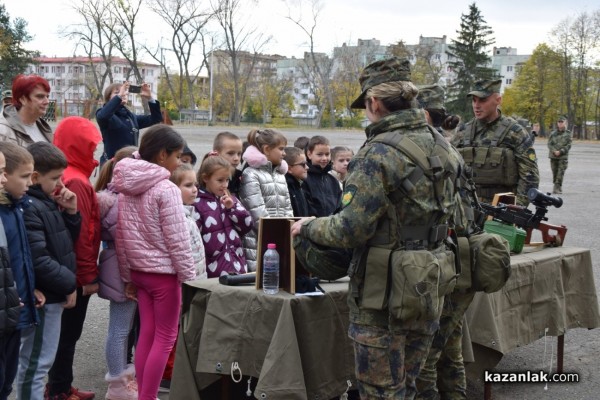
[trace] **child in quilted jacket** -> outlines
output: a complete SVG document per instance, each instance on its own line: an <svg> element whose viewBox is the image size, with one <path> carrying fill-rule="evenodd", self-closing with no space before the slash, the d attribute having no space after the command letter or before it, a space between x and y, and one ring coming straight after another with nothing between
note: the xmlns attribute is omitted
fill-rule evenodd
<svg viewBox="0 0 600 400"><path fill-rule="evenodd" d="M126 284L125 292L129 299L137 299L140 318L140 332L135 354L135 364L139 400L156 400L160 382L169 354L176 340L181 303L181 283L196 278L196 269L193 262L189 232L187 228L180 190L169 178L171 174L180 164L180 159L185 143L181 135L168 125L160 124L151 127L142 135L138 152L133 153L133 158L125 158L116 165L113 174L114 189L119 193L119 203L116 236L116 248L121 277Z"/></svg>
<svg viewBox="0 0 600 400"><path fill-rule="evenodd" d="M138 148L134 146L127 146L117 151L114 157L104 163L101 170L95 186L99 205L101 226L101 235L104 245L99 257L99 297L109 300L109 315L108 330L105 345L105 354L108 371L105 377L108 384L108 389L105 398L109 400L123 399L128 400L137 400L137 383L135 379L135 367L127 362L128 338L137 308L136 302L127 298L125 294L125 285L121 279L116 252L115 242L118 213L118 194L114 189L112 178L114 167L122 159L131 157Z"/></svg>
<svg viewBox="0 0 600 400"><path fill-rule="evenodd" d="M247 273L247 267L242 244L242 237L252 229L252 220L250 214L234 195L230 194L228 190L232 167L228 160L211 151L204 159L197 175L200 188L194 205L200 217L196 222L201 231L206 253L208 278L230 273Z"/></svg>
<svg viewBox="0 0 600 400"><path fill-rule="evenodd" d="M197 223L200 217L196 211L194 206L198 191L196 184L196 174L193 169L192 164L187 164L183 163L171 175L171 181L177 185L180 190L185 212L187 226L190 233L192 253L196 270L196 275L197 279L207 279L205 256L205 250L201 235L201 231Z"/></svg>
<svg viewBox="0 0 600 400"><path fill-rule="evenodd" d="M250 211L254 224L253 229L244 238L244 246L247 263L251 271L256 271L256 258L258 227L260 218L279 217L290 217L294 216L285 175L288 170L288 164L284 159L287 140L283 134L271 129L253 130L247 135L249 145L242 158L248 163L242 174L240 193L240 198L245 207Z"/></svg>

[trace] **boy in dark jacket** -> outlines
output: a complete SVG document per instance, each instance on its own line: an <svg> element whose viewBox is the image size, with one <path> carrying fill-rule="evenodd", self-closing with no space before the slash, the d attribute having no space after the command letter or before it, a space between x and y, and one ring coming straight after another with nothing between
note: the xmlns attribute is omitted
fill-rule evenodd
<svg viewBox="0 0 600 400"><path fill-rule="evenodd" d="M3 307L0 307L0 389L4 388L5 376L5 372L8 371L6 362L9 354L16 352L18 353L19 343L13 339L19 316L21 306L15 283L10 265L10 257L8 253L8 246L3 223L0 217L0 303ZM4 154L0 152L0 191L2 191L6 180L4 173L6 165Z"/></svg>
<svg viewBox="0 0 600 400"><path fill-rule="evenodd" d="M304 152L304 151L296 147L285 147L285 160L288 164L288 170L285 175L293 211L294 213L294 217L306 217L310 216L306 199L301 187L304 181L307 177L307 172L308 166Z"/></svg>
<svg viewBox="0 0 600 400"><path fill-rule="evenodd" d="M79 235L82 220L77 210L77 199L74 193L63 186L61 179L67 164L64 154L52 144L45 142L36 142L27 147L34 160L34 171L31 179L33 184L28 188L29 207L24 210L24 217L35 274L36 289L40 290L46 296L46 304L39 310L40 324L22 330L17 381L18 397L22 399L42 399L44 391L44 378L54 361L60 335L63 308L71 308L75 305L76 295L76 280L75 276L76 262L73 243Z"/></svg>
<svg viewBox="0 0 600 400"><path fill-rule="evenodd" d="M337 179L328 172L332 170L329 140L322 136L313 136L309 141L306 150L306 156L309 162L309 168L307 177L302 186L308 204L310 216L323 217L332 215L338 207L341 199L342 190Z"/></svg>
<svg viewBox="0 0 600 400"><path fill-rule="evenodd" d="M12 390L12 384L17 372L21 331L39 323L37 308L43 307L45 300L44 295L35 289L35 279L30 250L23 217L23 209L29 205L26 192L31 182L31 177L33 170L33 160L30 153L25 149L12 142L0 142L0 151L4 154L6 161L6 167L5 171L6 181L3 189L0 193L0 215L6 236L11 268L17 288L19 297L23 305L20 309L18 320L14 331L4 338L4 353L1 361L4 367L3 374L0 375L3 380L0 390L0 399L6 399Z"/></svg>

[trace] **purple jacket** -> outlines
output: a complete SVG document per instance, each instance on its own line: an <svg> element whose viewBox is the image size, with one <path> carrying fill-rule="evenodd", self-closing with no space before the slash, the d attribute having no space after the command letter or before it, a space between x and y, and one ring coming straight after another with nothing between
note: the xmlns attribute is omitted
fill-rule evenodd
<svg viewBox="0 0 600 400"><path fill-rule="evenodd" d="M115 242L118 213L118 194L110 190L112 185L109 184L109 188L101 191L97 195L100 210L101 232L101 240L104 241L106 247L101 250L99 258L99 297L117 302L125 302L127 299L124 293L124 284L121 278L120 274L115 246Z"/></svg>
<svg viewBox="0 0 600 400"><path fill-rule="evenodd" d="M249 212L244 208L237 198L232 195L235 202L235 206L228 210L222 205L219 199L213 194L204 190L200 189L194 206L200 215L200 219L196 222L202 234L206 256L207 273L209 278L217 277L227 273L247 273L247 267L241 237L252 229L252 219Z"/></svg>
<svg viewBox="0 0 600 400"><path fill-rule="evenodd" d="M196 269L193 260L189 232L186 225L185 214L181 198L181 192L177 186L169 180L170 174L168 170L156 164L139 159L125 158L117 163L114 170L113 179L114 188L119 194L119 200L116 239L116 248L121 276L125 282L130 282L130 270L151 273L177 275L179 281L183 282L195 279Z"/></svg>

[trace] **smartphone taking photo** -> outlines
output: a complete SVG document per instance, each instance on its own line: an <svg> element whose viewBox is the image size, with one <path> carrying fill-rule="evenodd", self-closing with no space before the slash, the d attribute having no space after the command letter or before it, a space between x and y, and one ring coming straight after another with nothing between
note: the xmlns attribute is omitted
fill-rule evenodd
<svg viewBox="0 0 600 400"><path fill-rule="evenodd" d="M129 93L141 93L141 86L135 85L130 85L129 88Z"/></svg>

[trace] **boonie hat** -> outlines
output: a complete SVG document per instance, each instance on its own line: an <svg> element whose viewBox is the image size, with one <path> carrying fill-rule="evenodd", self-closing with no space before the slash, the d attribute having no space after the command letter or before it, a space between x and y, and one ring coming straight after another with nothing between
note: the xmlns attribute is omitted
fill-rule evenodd
<svg viewBox="0 0 600 400"><path fill-rule="evenodd" d="M419 87L419 92L417 96L417 100L421 108L428 109L438 109L445 110L444 103L445 90L441 86L437 85L428 85Z"/></svg>
<svg viewBox="0 0 600 400"><path fill-rule="evenodd" d="M558 121L566 121L567 119L568 118L564 115L562 115L558 117Z"/></svg>
<svg viewBox="0 0 600 400"><path fill-rule="evenodd" d="M492 93L499 93L502 81L501 78L497 80L481 80L475 83L472 91L467 94L467 96L475 96L481 98L485 98L489 97Z"/></svg>
<svg viewBox="0 0 600 400"><path fill-rule="evenodd" d="M410 81L411 76L410 69L410 61L406 58L393 57L391 58L374 62L365 67L360 76L359 80L361 87L361 95L351 104L351 108L365 109L364 100L367 90L382 83L398 81Z"/></svg>
<svg viewBox="0 0 600 400"><path fill-rule="evenodd" d="M351 262L353 251L352 249L335 248L318 245L309 239L297 236L293 240L293 244L296 256L298 260L303 267L314 276L324 280L336 280L346 276Z"/></svg>

